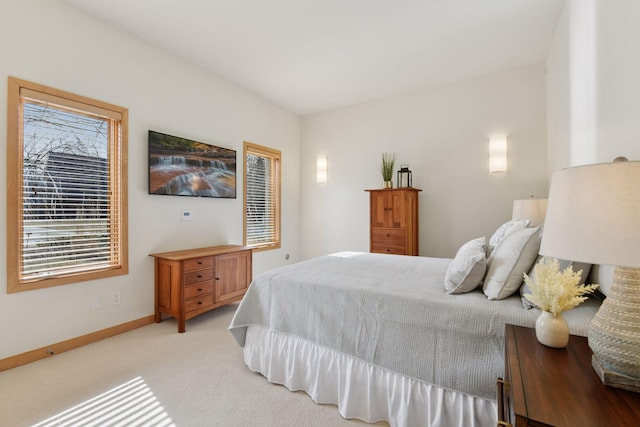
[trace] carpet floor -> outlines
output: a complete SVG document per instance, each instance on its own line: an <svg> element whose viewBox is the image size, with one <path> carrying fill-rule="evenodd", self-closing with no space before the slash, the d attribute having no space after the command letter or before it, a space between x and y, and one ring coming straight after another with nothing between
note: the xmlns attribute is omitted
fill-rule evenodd
<svg viewBox="0 0 640 427"><path fill-rule="evenodd" d="M176 320L170 319L0 373L0 425L16 427L27 426L229 426L294 426L299 427L368 425L358 420L345 420L334 405L317 405L303 392L292 392L282 386L271 384L261 375L249 371L243 361L242 351L227 329L237 305L232 304L201 315L187 321L187 333L178 334ZM385 422L375 426L387 426Z"/></svg>

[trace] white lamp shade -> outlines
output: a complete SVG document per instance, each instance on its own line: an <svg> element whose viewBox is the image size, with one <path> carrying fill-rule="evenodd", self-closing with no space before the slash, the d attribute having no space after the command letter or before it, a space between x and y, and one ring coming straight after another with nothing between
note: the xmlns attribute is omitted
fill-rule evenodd
<svg viewBox="0 0 640 427"><path fill-rule="evenodd" d="M547 199L541 199L529 198L531 199L515 200L513 206L512 219L517 220L526 219L530 220L530 226L537 226L544 223L547 206Z"/></svg>
<svg viewBox="0 0 640 427"><path fill-rule="evenodd" d="M542 255L587 263L612 265L624 267L640 267L640 161L589 165L569 168L555 172L552 177L544 230L540 251Z"/></svg>

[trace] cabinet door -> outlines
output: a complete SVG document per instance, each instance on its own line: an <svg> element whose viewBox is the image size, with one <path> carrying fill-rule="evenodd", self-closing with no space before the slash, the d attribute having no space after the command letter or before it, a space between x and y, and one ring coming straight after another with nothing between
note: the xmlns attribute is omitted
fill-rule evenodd
<svg viewBox="0 0 640 427"><path fill-rule="evenodd" d="M388 214L390 207L388 201L388 196L387 192L375 191L370 192L370 207L371 227L388 227Z"/></svg>
<svg viewBox="0 0 640 427"><path fill-rule="evenodd" d="M216 277L215 286L216 290L215 295L215 302L217 303L244 295L251 279L251 251L245 251L215 256L216 262L215 273Z"/></svg>
<svg viewBox="0 0 640 427"><path fill-rule="evenodd" d="M406 216L405 212L406 208L405 199L405 191L391 191L389 197L389 206L390 208L388 218L389 222L387 227L394 228L404 228L406 224Z"/></svg>

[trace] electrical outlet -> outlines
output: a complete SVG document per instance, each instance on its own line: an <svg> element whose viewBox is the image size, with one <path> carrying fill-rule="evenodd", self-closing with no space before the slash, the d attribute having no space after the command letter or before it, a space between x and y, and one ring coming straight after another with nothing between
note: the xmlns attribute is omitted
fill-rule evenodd
<svg viewBox="0 0 640 427"><path fill-rule="evenodd" d="M100 297L98 296L91 296L90 299L90 309L93 310L100 308Z"/></svg>
<svg viewBox="0 0 640 427"><path fill-rule="evenodd" d="M120 304L121 300L121 298L120 291L114 291L114 292L111 297L111 301L112 305L116 305Z"/></svg>

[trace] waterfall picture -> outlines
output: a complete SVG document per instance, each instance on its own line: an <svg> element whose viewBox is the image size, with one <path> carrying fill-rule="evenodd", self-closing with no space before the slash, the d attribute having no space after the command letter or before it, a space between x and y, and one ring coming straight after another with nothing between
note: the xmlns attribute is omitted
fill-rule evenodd
<svg viewBox="0 0 640 427"><path fill-rule="evenodd" d="M165 134L149 130L149 194L225 198L236 198L236 151L196 141Z"/></svg>

